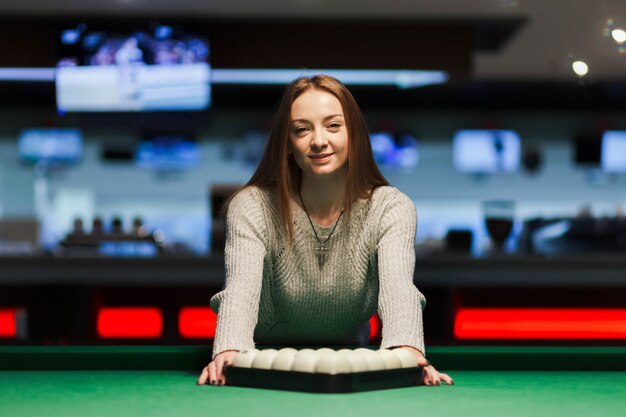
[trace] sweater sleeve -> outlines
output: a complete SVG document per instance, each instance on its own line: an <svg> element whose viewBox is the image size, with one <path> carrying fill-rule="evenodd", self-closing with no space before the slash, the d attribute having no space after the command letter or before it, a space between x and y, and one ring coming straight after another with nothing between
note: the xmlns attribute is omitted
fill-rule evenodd
<svg viewBox="0 0 626 417"><path fill-rule="evenodd" d="M216 331L213 347L213 357L226 350L243 350L254 347L253 335L257 323L267 237L267 222L262 203L257 194L258 190L250 188L240 192L230 202L227 214L225 256L225 288L211 299L211 307L218 315Z"/></svg>
<svg viewBox="0 0 626 417"><path fill-rule="evenodd" d="M378 309L383 323L383 328L381 348L386 348L403 345L415 347L425 354L423 331L422 310L426 302L424 297L414 285L413 280L415 261L414 245L417 221L416 211L413 202L405 195L396 190L394 194L390 196L381 220L377 250L378 257L379 291Z"/></svg>

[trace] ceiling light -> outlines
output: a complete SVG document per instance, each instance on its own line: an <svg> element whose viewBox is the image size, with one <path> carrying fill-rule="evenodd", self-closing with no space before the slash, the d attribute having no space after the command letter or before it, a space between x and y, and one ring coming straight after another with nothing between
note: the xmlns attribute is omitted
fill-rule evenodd
<svg viewBox="0 0 626 417"><path fill-rule="evenodd" d="M211 84L252 85L283 85L288 84L296 78L304 75L309 76L316 74L327 74L335 77L347 85L382 86L395 86L399 88L413 88L447 83L449 76L446 71L434 70L362 70L312 69L308 70L298 69L225 69L213 68L211 75ZM0 81L55 81L55 68L0 68Z"/></svg>
<svg viewBox="0 0 626 417"><path fill-rule="evenodd" d="M619 44L623 44L626 40L626 33L624 30L620 29L616 29L612 30L611 34L614 40Z"/></svg>
<svg viewBox="0 0 626 417"><path fill-rule="evenodd" d="M400 88L408 88L447 83L449 75L444 71L428 70L348 70L326 69L311 69L307 70L299 69L213 69L211 83L216 84L272 84L277 85L288 84L300 76L311 76L315 74L327 74L335 77L347 85L396 86Z"/></svg>
<svg viewBox="0 0 626 417"><path fill-rule="evenodd" d="M575 73L579 76L585 76L588 72L588 66L585 62L581 61L576 61L572 63L572 68Z"/></svg>

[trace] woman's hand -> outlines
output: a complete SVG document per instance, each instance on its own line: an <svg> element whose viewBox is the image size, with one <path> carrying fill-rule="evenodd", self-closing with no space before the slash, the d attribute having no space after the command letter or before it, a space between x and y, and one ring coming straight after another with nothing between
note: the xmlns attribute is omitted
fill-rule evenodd
<svg viewBox="0 0 626 417"><path fill-rule="evenodd" d="M409 346L401 346L400 349L404 349L408 350L413 353L416 357L418 365L423 367L423 376L421 384L431 386L436 386L441 385L441 382L445 382L446 384L451 385L455 383L450 376L444 373L437 371L434 366L430 364L423 354L419 350Z"/></svg>
<svg viewBox="0 0 626 417"><path fill-rule="evenodd" d="M211 385L225 385L226 381L224 374L224 365L231 365L239 351L235 350L227 350L216 355L212 362L209 363L203 370L197 382L198 385L204 385L209 381Z"/></svg>
<svg viewBox="0 0 626 417"><path fill-rule="evenodd" d="M444 382L449 385L453 385L455 383L450 376L444 373L437 371L433 365L429 364L423 367L423 375L422 384L432 386L436 386L441 385L441 382Z"/></svg>

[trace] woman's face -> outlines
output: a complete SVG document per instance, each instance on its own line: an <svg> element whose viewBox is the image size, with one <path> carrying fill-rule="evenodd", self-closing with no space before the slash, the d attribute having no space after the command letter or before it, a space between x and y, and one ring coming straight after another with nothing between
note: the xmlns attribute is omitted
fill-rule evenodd
<svg viewBox="0 0 626 417"><path fill-rule="evenodd" d="M348 134L341 103L334 95L322 90L308 89L292 103L289 139L289 149L292 153L297 164L303 172L303 176L314 175L324 175L344 173L347 166L348 152Z"/></svg>

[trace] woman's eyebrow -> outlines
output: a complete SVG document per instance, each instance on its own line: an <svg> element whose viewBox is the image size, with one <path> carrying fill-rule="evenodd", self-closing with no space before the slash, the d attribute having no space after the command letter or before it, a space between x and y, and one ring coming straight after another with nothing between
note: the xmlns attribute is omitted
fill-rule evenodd
<svg viewBox="0 0 626 417"><path fill-rule="evenodd" d="M324 118L323 121L337 117L345 117L341 114L331 114L333 115L329 115ZM306 119L294 119L290 121L292 122L290 123L299 123L297 122L307 123L310 121Z"/></svg>
<svg viewBox="0 0 626 417"><path fill-rule="evenodd" d="M343 119L343 114L335 114L327 116L322 120L326 120L337 117L342 117Z"/></svg>

